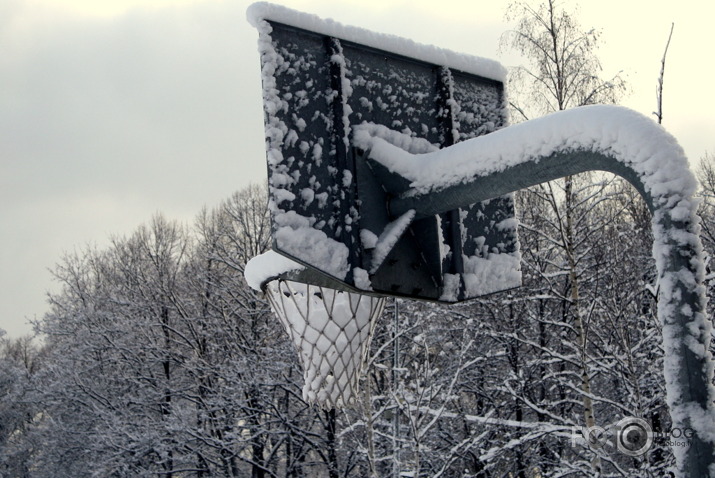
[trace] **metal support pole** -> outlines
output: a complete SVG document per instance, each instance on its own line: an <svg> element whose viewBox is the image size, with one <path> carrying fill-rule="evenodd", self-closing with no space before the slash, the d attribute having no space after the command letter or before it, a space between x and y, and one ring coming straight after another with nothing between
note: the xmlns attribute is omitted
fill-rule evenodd
<svg viewBox="0 0 715 478"><path fill-rule="evenodd" d="M625 178L639 191L651 211L654 240L653 252L659 276L658 315L663 328L665 382L673 429L693 433L688 447L685 438L672 438L678 476L697 477L715 477L715 415L712 359L709 351L711 324L707 318L701 241L699 237L699 220L695 212L696 202L692 200L694 179L688 168L687 161L677 143L660 127L645 117L613 107L600 107L598 114L589 116L588 107L574 113L563 112L536 120L539 124L529 130L529 122L494 133L447 148L431 155L439 161L439 171L458 170L469 158L471 175L448 184L425 185L424 177L409 177L410 164L428 164L433 158L414 158L377 137L375 144L359 145L369 151L369 158L396 175L401 175L411 182L411 189L394 191L389 206L391 216L396 217L409 210L415 210L417 218L431 216L499 196L547 181L592 170L608 171ZM553 139L569 123L564 115L569 114L583 124L584 130L603 131L603 112L612 113L607 124L611 137L638 136L630 142L618 139L617 144L657 145L649 157L641 148L600 147L596 132L588 147L576 147L569 137ZM504 160L504 151L524 151L524 158L517 156ZM671 154L674 162L663 165L662 154ZM556 144L543 154L545 141ZM592 116L602 121L588 125ZM404 161L399 165L392 159L402 157Z"/></svg>

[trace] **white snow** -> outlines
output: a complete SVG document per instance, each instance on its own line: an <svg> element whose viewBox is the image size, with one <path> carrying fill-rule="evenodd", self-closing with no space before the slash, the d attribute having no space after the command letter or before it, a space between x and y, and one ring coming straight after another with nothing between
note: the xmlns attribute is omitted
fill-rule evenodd
<svg viewBox="0 0 715 478"><path fill-rule="evenodd" d="M343 178L342 183L343 187L348 188L352 183L353 178L352 173L350 170L346 169L344 170L343 171Z"/></svg>
<svg viewBox="0 0 715 478"><path fill-rule="evenodd" d="M460 275L456 274L443 274L443 285L442 294L439 300L450 302L456 302L458 299L458 295L461 282L460 279Z"/></svg>
<svg viewBox="0 0 715 478"><path fill-rule="evenodd" d="M319 143L315 143L313 147L313 151L312 154L313 160L318 166L321 164L322 160L322 147Z"/></svg>
<svg viewBox="0 0 715 478"><path fill-rule="evenodd" d="M268 281L276 278L285 273L304 269L305 267L290 259L273 251L268 251L260 255L254 257L245 265L244 276L248 285L255 290L260 291L262 286Z"/></svg>
<svg viewBox="0 0 715 478"><path fill-rule="evenodd" d="M360 234L361 242L364 249L374 249L376 245L378 240L378 236L369 230L367 229L361 229Z"/></svg>
<svg viewBox="0 0 715 478"><path fill-rule="evenodd" d="M519 284L521 280L520 261L518 254L514 255L508 254L490 254L488 258L483 258L476 256L469 256L463 255L464 271L463 277L465 285L465 293L467 297L477 297L512 288L514 284Z"/></svg>
<svg viewBox="0 0 715 478"><path fill-rule="evenodd" d="M370 139L376 137L380 138L394 146L406 152L413 154L421 154L438 151L439 147L422 138L415 137L390 129L383 125L372 123L363 122L362 124L353 126L353 140L356 145L366 144L370 144Z"/></svg>
<svg viewBox="0 0 715 478"><path fill-rule="evenodd" d="M289 202L295 200L295 195L289 191L285 189L281 188L275 188L274 191L273 200L275 201L275 205L279 205L283 202L287 201Z"/></svg>
<svg viewBox="0 0 715 478"><path fill-rule="evenodd" d="M364 269L358 267L354 267L353 270L354 283L357 288L364 290L369 291L373 290L372 287L368 272Z"/></svg>
<svg viewBox="0 0 715 478"><path fill-rule="evenodd" d="M283 226L277 228L274 232L274 238L281 247L282 251L311 265L339 279L344 279L349 269L348 263L349 251L346 245L330 238L323 232L308 226L301 227Z"/></svg>
<svg viewBox="0 0 715 478"><path fill-rule="evenodd" d="M489 175L515 165L559 152L582 150L605 153L633 167L643 178L648 192L655 196L665 194L671 191L694 192L696 183L692 174L682 175L679 166L683 165L687 168L687 161L681 148L674 139L650 119L623 107L598 105L567 110L496 131L489 134L458 143L451 147L430 153L415 155L398 148L376 135L364 134L355 136L356 145L371 152L371 158L378 161L390 170L410 180L414 193L423 193L461 183L472 177Z"/></svg>
<svg viewBox="0 0 715 478"><path fill-rule="evenodd" d="M247 19L255 27L260 30L265 29L264 20L271 20L296 27L353 42L405 56L414 58L437 65L444 66L503 82L505 81L507 70L499 63L493 60L475 56L458 53L431 45L423 45L410 40L391 35L378 33L352 26L347 26L330 19L322 19L318 16L294 10L278 5L262 2L251 4L247 11Z"/></svg>
<svg viewBox="0 0 715 478"><path fill-rule="evenodd" d="M375 273L389 253L415 217L415 210L409 210L398 218L388 224L380 235L372 252L372 256L370 272Z"/></svg>
<svg viewBox="0 0 715 478"><path fill-rule="evenodd" d="M301 198L303 199L305 206L309 206L313 201L315 197L315 193L313 189L309 188L305 188L301 190Z"/></svg>

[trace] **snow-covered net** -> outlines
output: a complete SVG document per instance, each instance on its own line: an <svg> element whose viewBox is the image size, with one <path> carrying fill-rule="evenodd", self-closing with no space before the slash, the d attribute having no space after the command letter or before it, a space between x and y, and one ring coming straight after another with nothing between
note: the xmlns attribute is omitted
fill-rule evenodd
<svg viewBox="0 0 715 478"><path fill-rule="evenodd" d="M265 288L270 304L294 343L303 366L305 383L303 389L303 396L306 401L328 407L342 407L350 403L356 396L360 377L367 356L376 318L381 315L384 305L384 298L364 295L279 279L268 283Z"/></svg>

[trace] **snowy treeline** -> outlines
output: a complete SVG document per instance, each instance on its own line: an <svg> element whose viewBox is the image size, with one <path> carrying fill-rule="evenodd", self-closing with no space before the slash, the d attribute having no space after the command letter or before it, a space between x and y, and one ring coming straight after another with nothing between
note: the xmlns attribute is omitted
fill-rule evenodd
<svg viewBox="0 0 715 478"><path fill-rule="evenodd" d="M592 174L546 184L517 194L524 287L451 307L406 301L393 302L379 322L357 406L343 411L326 411L306 405L301 398L302 378L296 354L264 298L245 285L242 268L248 259L268 248L270 231L264 190L255 186L239 192L214 209L202 212L190 228L160 217L128 236L114 239L104 251L90 248L67 255L53 270L63 290L50 298L50 310L37 325L45 340L41 346L26 340L2 339L0 377L0 475L9 477L158 476L347 477L378 476L515 477L592 476L601 468L604 476L662 476L673 459L665 439L657 438L646 456L631 458L616 451L612 440L601 449L588 449L578 428L591 424L609 430L624 416L643 417L658 432L670 427L663 389L661 336L657 319L649 214L635 190L609 175ZM715 219L711 205L715 172L704 168L703 242L712 253Z"/></svg>

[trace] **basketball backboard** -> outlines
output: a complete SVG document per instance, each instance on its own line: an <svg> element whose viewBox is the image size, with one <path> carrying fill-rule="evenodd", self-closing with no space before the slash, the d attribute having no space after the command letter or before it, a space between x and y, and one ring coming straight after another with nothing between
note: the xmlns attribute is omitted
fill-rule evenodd
<svg viewBox="0 0 715 478"><path fill-rule="evenodd" d="M519 255L512 198L505 196L433 216L421 217L412 210L393 218L388 208L389 199L401 195L410 184L370 159L353 144L356 135L377 135L411 153L426 153L505 127L503 68L495 62L414 44L409 41L352 28L263 3L252 10L253 24L259 28L270 198L273 223L273 250L307 266L292 279L341 289L446 302L454 302L520 286Z"/></svg>

